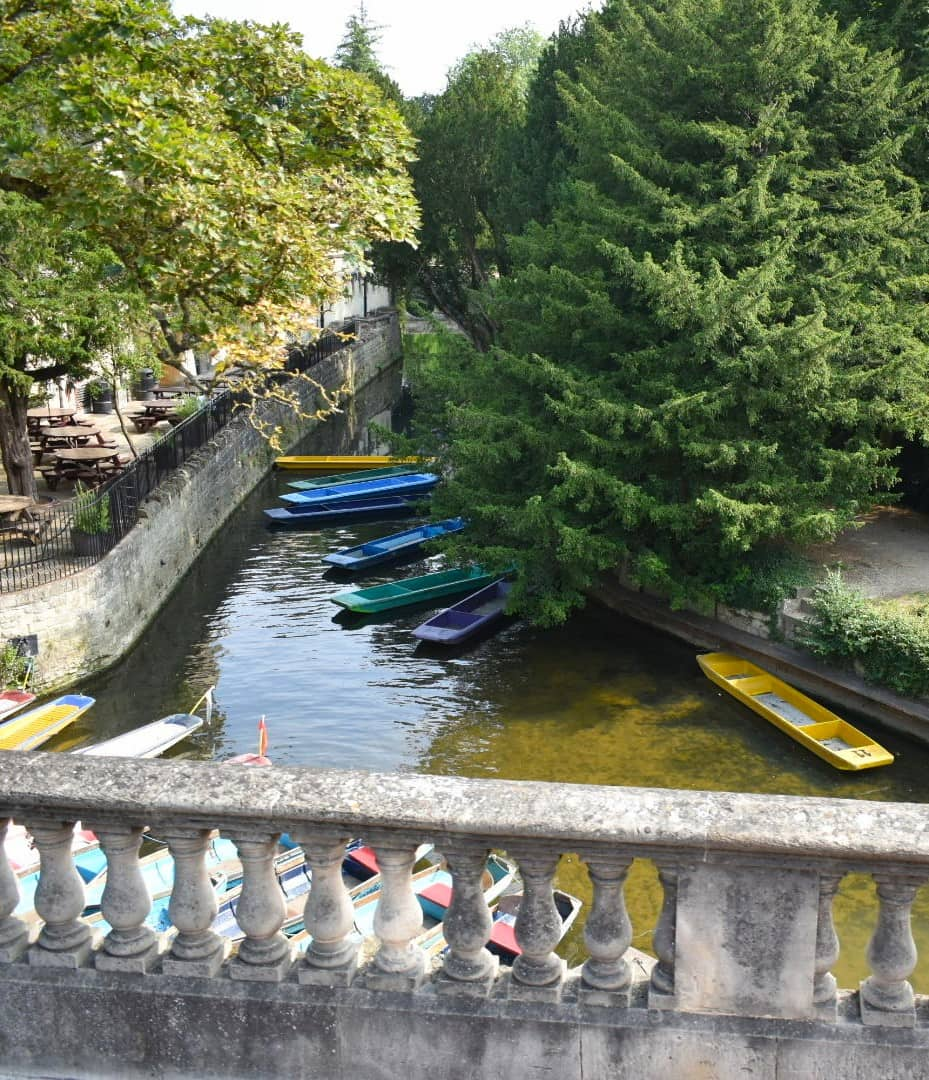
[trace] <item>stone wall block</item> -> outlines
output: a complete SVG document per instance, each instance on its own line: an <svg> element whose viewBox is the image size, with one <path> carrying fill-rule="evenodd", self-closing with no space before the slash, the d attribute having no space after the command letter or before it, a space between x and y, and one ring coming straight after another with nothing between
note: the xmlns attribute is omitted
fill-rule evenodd
<svg viewBox="0 0 929 1080"><path fill-rule="evenodd" d="M674 991L678 1010L803 1019L815 1016L813 996L820 906L820 876L812 870L791 869L777 863L750 865L731 862L687 866L678 871Z"/></svg>

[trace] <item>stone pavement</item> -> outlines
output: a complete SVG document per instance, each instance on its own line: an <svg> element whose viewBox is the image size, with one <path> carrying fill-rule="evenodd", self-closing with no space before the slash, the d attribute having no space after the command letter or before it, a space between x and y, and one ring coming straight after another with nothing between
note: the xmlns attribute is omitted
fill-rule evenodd
<svg viewBox="0 0 929 1080"><path fill-rule="evenodd" d="M871 598L889 598L929 592L929 516L899 507L881 506L861 516L859 526L848 529L831 544L818 545L808 550L807 554L825 567L840 570L845 584Z"/></svg>
<svg viewBox="0 0 929 1080"><path fill-rule="evenodd" d="M115 411L109 414L84 413L79 415L79 419L89 419L109 439L116 440L119 454L130 454L129 443L123 434ZM148 448L171 429L166 422L159 423L157 427L144 434L136 432L132 423L127 416L126 424L133 447L138 454ZM40 498L49 501L66 501L74 497L73 485L63 483L54 491L50 490L41 475L36 473L37 492ZM124 414L141 410L144 402L132 400L125 403L120 403L120 407ZM0 494L8 493L8 487L3 469L0 469ZM45 462L50 460L47 456Z"/></svg>

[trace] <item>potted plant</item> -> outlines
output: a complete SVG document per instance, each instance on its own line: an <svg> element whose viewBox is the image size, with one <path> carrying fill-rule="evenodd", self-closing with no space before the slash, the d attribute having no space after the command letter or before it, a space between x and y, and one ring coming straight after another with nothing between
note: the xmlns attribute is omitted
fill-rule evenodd
<svg viewBox="0 0 929 1080"><path fill-rule="evenodd" d="M100 494L88 489L77 483L73 522L71 534L75 553L80 556L102 555L112 546L114 538L112 528L109 497L107 493Z"/></svg>
<svg viewBox="0 0 929 1080"><path fill-rule="evenodd" d="M176 426L185 420L199 412L203 407L203 402L199 396L188 396L176 405L172 412L166 417L172 426Z"/></svg>

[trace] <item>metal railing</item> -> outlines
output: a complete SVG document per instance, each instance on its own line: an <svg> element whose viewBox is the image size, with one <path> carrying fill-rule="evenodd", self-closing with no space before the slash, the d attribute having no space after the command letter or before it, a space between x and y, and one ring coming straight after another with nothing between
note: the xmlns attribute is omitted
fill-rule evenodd
<svg viewBox="0 0 929 1080"><path fill-rule="evenodd" d="M0 593L26 589L64 578L97 562L136 525L141 505L154 490L229 423L237 407L246 400L235 391L226 389L212 396L200 410L181 422L141 454L118 475L81 499L81 510L92 518L103 500L108 502L110 529L103 532L78 534L74 527L78 499L41 506L22 528L15 526L0 533ZM355 319L339 328L325 332L314 342L292 348L285 371L273 377L285 379L308 370L354 341L359 327Z"/></svg>

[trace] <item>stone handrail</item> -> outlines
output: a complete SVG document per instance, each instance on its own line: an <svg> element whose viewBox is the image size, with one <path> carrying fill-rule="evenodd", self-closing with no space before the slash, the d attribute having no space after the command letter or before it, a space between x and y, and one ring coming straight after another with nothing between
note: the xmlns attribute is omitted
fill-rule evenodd
<svg viewBox="0 0 929 1080"><path fill-rule="evenodd" d="M628 1007L632 979L627 957L632 933L623 898L624 879L634 857L656 863L665 896L653 937L657 959L647 989L649 1009L803 1020L835 1020L838 994L830 969L839 954L831 902L846 871L866 871L876 880L880 907L867 958L872 971L858 992L860 1022L867 1026L912 1027L918 1022L909 978L917 959L910 928L910 909L918 889L929 877L929 811L921 805L485 780L297 768L248 768L184 762L143 761L0 752L0 821L13 818L32 832L43 863L35 904L42 927L34 943L14 912L19 893L6 859L0 860L0 965L22 959L31 966L213 978L223 970L234 980L416 992L428 980L438 993L482 997L502 991L509 1000L560 1003L568 981L580 1003L614 1009ZM504 977L486 947L492 923L481 891L481 875L489 849L503 848L518 864L524 891L514 933L522 951ZM443 929L449 948L434 975L414 944L423 920L410 878L418 844L430 841L447 860L455 888ZM576 853L587 866L594 896L584 927L589 959L571 977L554 951L561 930L551 890L558 857ZM340 873L345 842L360 835L375 849L384 881L374 924L380 949L362 966L352 938L353 908ZM227 960L228 944L211 929L217 905L203 858L214 828L236 842L245 881L237 913L245 937L236 957ZM284 912L272 865L279 835L286 831L304 848L313 879L304 914L313 943L298 961L281 930ZM100 943L82 920L83 886L70 855L72 825L78 820L97 833L110 866L101 909L112 930ZM151 904L136 857L146 827L167 843L177 865L168 914L178 933L166 942L143 925Z"/></svg>

